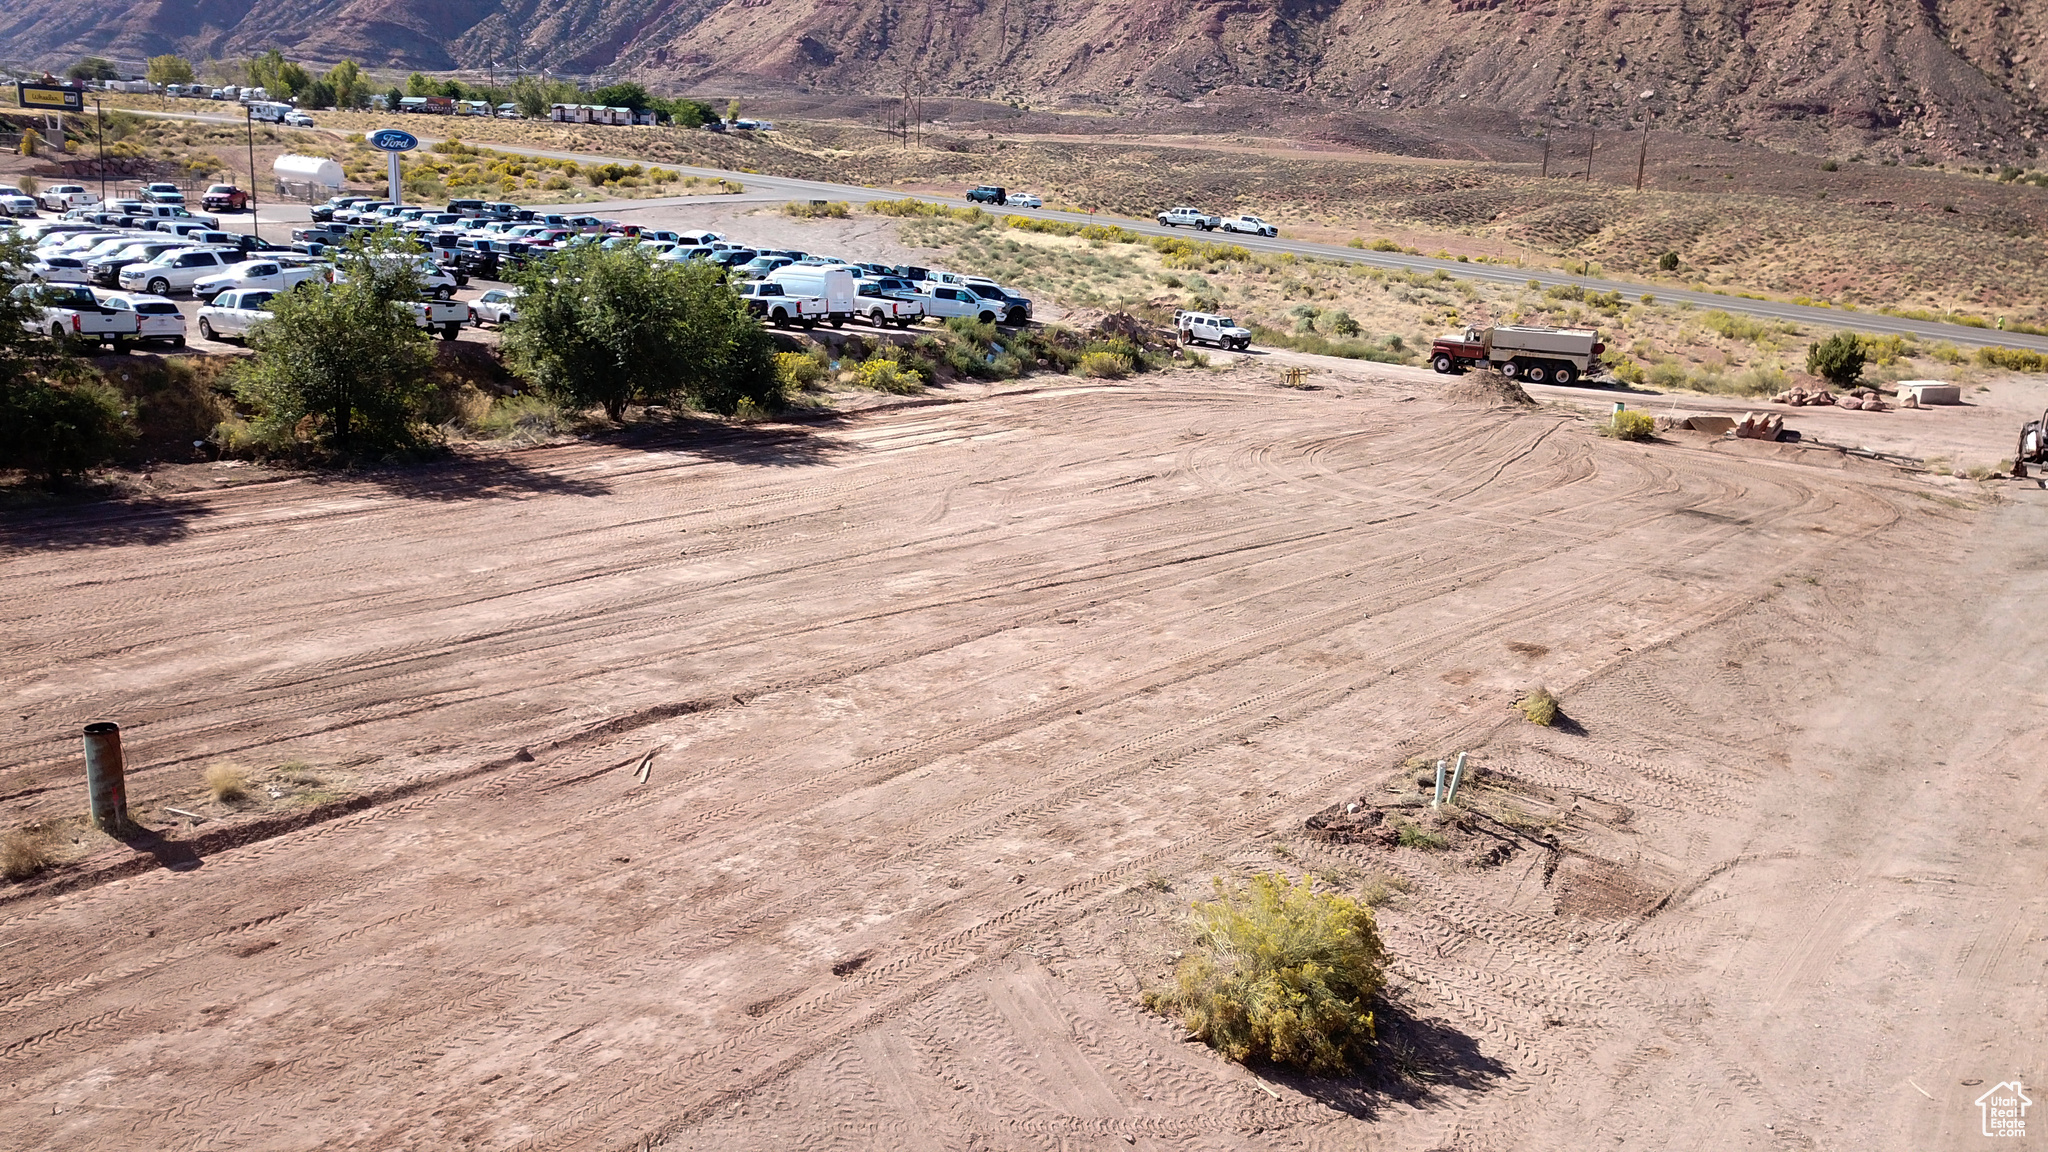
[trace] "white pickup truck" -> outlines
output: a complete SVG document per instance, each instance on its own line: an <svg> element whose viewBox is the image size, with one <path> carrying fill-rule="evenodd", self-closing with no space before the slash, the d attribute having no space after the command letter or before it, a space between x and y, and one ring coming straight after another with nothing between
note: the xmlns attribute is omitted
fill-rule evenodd
<svg viewBox="0 0 2048 1152"><path fill-rule="evenodd" d="M15 295L28 297L37 309L22 321L28 331L43 331L58 340L90 345L109 345L118 353L127 353L137 338L140 327L135 312L107 308L88 286L76 285L24 284L12 289Z"/></svg>
<svg viewBox="0 0 2048 1152"><path fill-rule="evenodd" d="M245 288L261 288L277 291L292 288L309 281L328 279L329 269L313 265L286 265L272 259L257 259L234 264L195 281L192 286L194 297L208 299L222 291Z"/></svg>
<svg viewBox="0 0 2048 1152"><path fill-rule="evenodd" d="M918 288L923 300L926 315L942 320L958 317L970 318L985 323L995 323L1002 315L1002 307L999 303L983 299L970 288L926 281Z"/></svg>
<svg viewBox="0 0 2048 1152"><path fill-rule="evenodd" d="M405 306L411 311L418 326L432 331L437 330L445 341L454 341L470 315L467 304L436 299L427 301L409 303Z"/></svg>
<svg viewBox="0 0 2048 1152"><path fill-rule="evenodd" d="M925 316L924 301L906 281L891 279L863 279L857 282L857 312L878 328L892 323L899 328L906 328Z"/></svg>
<svg viewBox="0 0 2048 1152"><path fill-rule="evenodd" d="M1162 225L1171 227L1188 226L1206 231L1215 229L1223 223L1220 217L1210 215L1190 206L1177 206L1157 214L1158 222Z"/></svg>
<svg viewBox="0 0 2048 1152"><path fill-rule="evenodd" d="M1175 311L1174 324L1178 338L1183 343L1208 342L1225 349L1245 350L1251 341L1251 332L1236 323L1234 319L1213 314L1188 311Z"/></svg>
<svg viewBox="0 0 2048 1152"><path fill-rule="evenodd" d="M815 327L819 319L830 315L829 303L822 296L805 296L793 294L781 284L770 281L752 281L739 286L737 292L751 313L779 327L785 327L794 321L808 328Z"/></svg>

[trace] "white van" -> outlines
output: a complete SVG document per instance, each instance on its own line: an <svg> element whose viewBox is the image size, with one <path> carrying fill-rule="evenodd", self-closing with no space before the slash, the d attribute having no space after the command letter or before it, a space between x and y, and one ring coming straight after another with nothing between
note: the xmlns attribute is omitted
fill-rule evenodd
<svg viewBox="0 0 2048 1152"><path fill-rule="evenodd" d="M787 265L769 274L765 279L783 286L791 295L820 297L827 303L827 319L836 327L855 317L859 307L856 278L853 270L844 266Z"/></svg>

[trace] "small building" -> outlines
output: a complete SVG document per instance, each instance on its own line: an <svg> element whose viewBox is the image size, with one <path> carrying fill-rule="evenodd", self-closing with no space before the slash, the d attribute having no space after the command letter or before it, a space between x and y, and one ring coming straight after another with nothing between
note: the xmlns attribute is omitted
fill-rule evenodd
<svg viewBox="0 0 2048 1152"><path fill-rule="evenodd" d="M397 111L405 113L423 113L428 111L427 97L407 96L400 99Z"/></svg>
<svg viewBox="0 0 2048 1152"><path fill-rule="evenodd" d="M650 126L657 124L656 112L651 109L643 109L633 113L633 123L637 125Z"/></svg>

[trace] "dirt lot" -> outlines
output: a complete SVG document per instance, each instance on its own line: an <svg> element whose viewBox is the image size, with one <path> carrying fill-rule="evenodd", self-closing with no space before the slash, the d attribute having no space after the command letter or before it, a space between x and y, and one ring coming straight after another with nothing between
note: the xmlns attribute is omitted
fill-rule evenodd
<svg viewBox="0 0 2048 1152"><path fill-rule="evenodd" d="M871 411L823 425L648 435L642 444L564 446L367 479L285 480L133 507L0 519L7 647L0 783L9 821L70 818L82 803L75 732L99 716L126 724L135 812L167 837L147 854L79 833L81 860L0 896L0 1142L11 1148L1424 1148L1937 1148L1975 1145L1979 1086L2042 1074L2040 738L2031 611L2048 587L2048 492L1927 484L1876 463L1770 444L1605 442L1570 410L1464 406L1360 365L1296 392L1249 371L1021 388L970 403ZM1379 1070L1345 1083L1251 1075L1135 1006L1182 946L1179 914L1214 875L1262 868L1409 884L1380 914L1397 973ZM1413 790L1404 760L1475 749L1471 830L1442 853L1309 836L1302 821L1330 805ZM1537 681L1561 695L1569 724L1538 730L1506 707ZM237 808L201 796L204 765L250 769L255 795Z"/></svg>

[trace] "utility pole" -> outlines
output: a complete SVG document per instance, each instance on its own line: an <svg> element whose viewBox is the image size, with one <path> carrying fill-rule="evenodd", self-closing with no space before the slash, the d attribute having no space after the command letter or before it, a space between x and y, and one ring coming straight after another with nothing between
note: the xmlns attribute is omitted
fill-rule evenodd
<svg viewBox="0 0 2048 1152"><path fill-rule="evenodd" d="M1597 131L1595 127L1589 124L1589 142L1585 181L1590 184L1593 165L1593 161L1597 138Z"/></svg>
<svg viewBox="0 0 2048 1152"><path fill-rule="evenodd" d="M258 180L253 151L253 108L245 107L245 114L247 134L249 164L251 171L251 186L249 190L249 209L251 217L251 235L260 240L260 225L257 209L257 188Z"/></svg>
<svg viewBox="0 0 2048 1152"><path fill-rule="evenodd" d="M1642 190L1646 168L1647 146L1652 113L1645 111L1643 132L1639 150L1639 158L1635 189L1638 193Z"/></svg>
<svg viewBox="0 0 2048 1152"><path fill-rule="evenodd" d="M104 119L99 100L96 96L94 101L95 110L96 139L98 147L98 158L100 193L100 198L103 208L106 200L106 180L104 134Z"/></svg>
<svg viewBox="0 0 2048 1152"><path fill-rule="evenodd" d="M1547 178L1551 147L1550 133L1546 131L1543 138L1542 169L1541 173L1542 177Z"/></svg>

